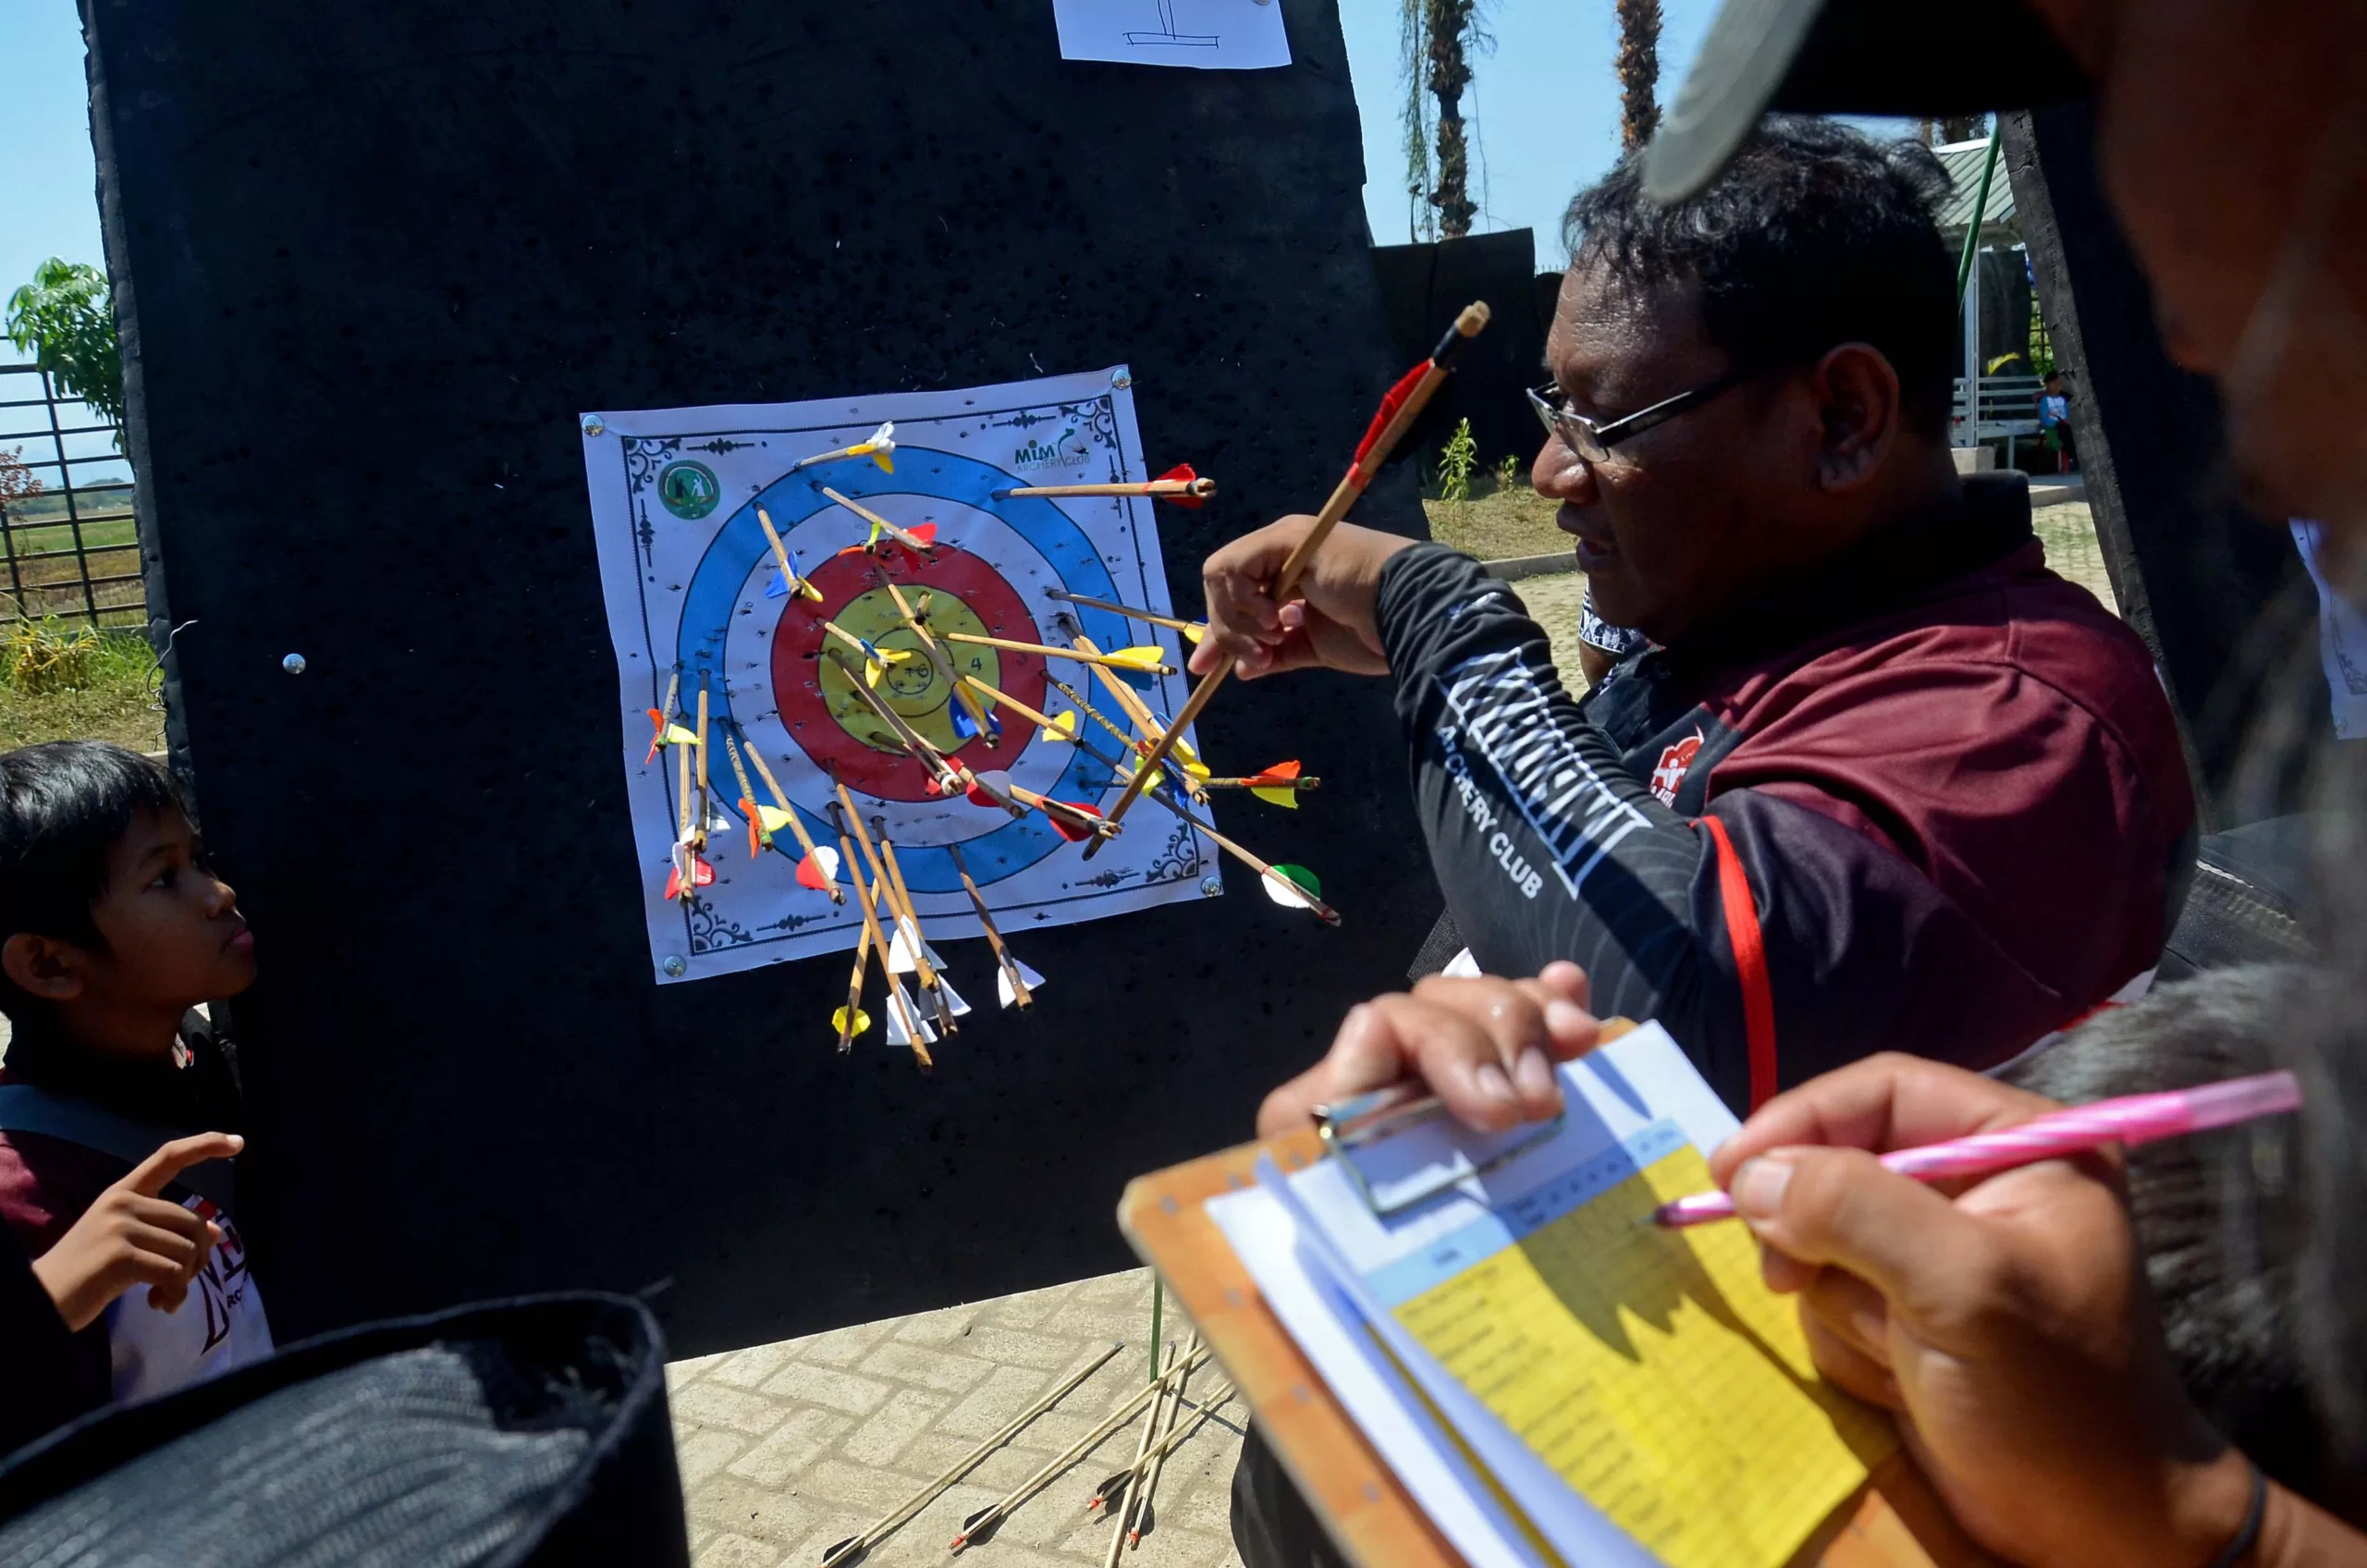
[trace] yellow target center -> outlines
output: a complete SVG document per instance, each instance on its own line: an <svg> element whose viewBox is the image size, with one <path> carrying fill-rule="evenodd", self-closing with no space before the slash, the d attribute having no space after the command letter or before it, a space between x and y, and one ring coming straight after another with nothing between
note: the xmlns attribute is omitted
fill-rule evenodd
<svg viewBox="0 0 2367 1568"><path fill-rule="evenodd" d="M937 749L950 754L968 742L952 729L954 695L947 680L885 588L875 588L852 599L832 619L850 633L867 642L885 657L885 668L872 668L865 655L832 638L821 662L820 687L827 707L852 737L879 752L901 755L906 750L854 688L854 682L877 675L869 693ZM966 604L940 591L905 587L899 590L938 640L938 649L956 675L972 675L990 685L1000 685L1000 660L995 648L943 642L944 634L988 635L987 626Z"/></svg>

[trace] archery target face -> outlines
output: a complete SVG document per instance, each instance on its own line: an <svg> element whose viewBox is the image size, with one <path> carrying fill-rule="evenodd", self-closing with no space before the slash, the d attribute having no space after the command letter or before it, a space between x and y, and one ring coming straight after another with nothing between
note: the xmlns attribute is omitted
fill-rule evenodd
<svg viewBox="0 0 2367 1568"><path fill-rule="evenodd" d="M1029 485L1147 479L1128 390L1118 370L1002 386L815 404L607 413L586 417L587 473L619 675L624 754L655 970L663 983L852 948L862 928L852 894L840 905L793 880L802 848L789 829L753 854L727 737L762 759L814 843L839 849L833 779L895 845L896 864L933 943L978 933L965 870L1018 952L1027 930L1201 896L1214 849L1164 809L1145 800L1091 864L1045 819L937 794L929 772L892 738L865 693L950 758L1057 800L1105 808L1119 792L1110 766L1079 746L1042 737L1033 717L983 696L1000 734L963 733L952 677L972 676L1049 717L1077 710L1061 683L1121 726L1126 715L1099 676L1076 662L947 639L945 633L1065 646L1077 628L1101 650L1156 643L1179 671L1188 651L1170 630L1050 598L1056 588L1171 614L1151 502L1136 498L997 497L996 491ZM708 853L717 876L689 904L662 897L681 811L677 754L649 759L650 718L679 669L681 721L693 727L702 683L709 708ZM692 460L712 474L720 502L695 518L668 505L662 477ZM885 419L896 422L892 473L857 458L791 471L799 459L860 443ZM907 530L935 527L933 553L871 540L873 526L824 487ZM767 595L780 575L758 508L821 598ZM1122 677L1155 714L1174 713L1189 693L1184 677ZM1077 730L1107 759L1122 742L1081 713ZM938 641L933 655L895 603L898 594ZM754 800L775 803L761 773L743 762Z"/></svg>

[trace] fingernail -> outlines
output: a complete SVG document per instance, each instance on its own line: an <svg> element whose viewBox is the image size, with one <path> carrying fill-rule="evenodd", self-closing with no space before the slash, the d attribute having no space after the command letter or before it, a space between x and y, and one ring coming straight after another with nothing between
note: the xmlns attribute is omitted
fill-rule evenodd
<svg viewBox="0 0 2367 1568"><path fill-rule="evenodd" d="M1784 1195L1792 1173L1792 1166L1787 1162L1765 1158L1755 1158L1746 1162L1736 1175L1731 1193L1738 1208L1746 1217L1762 1219L1773 1219L1780 1213Z"/></svg>
<svg viewBox="0 0 2367 1568"><path fill-rule="evenodd" d="M1556 999L1548 1002L1544 1011L1544 1020L1548 1032L1558 1041L1570 1041L1584 1037L1594 1026L1595 1021L1582 1009L1568 1001Z"/></svg>
<svg viewBox="0 0 2367 1568"><path fill-rule="evenodd" d="M1481 1097L1495 1102L1508 1104L1514 1102L1516 1096L1509 1080L1500 1066L1490 1061L1478 1067L1473 1075L1477 1089Z"/></svg>
<svg viewBox="0 0 2367 1568"><path fill-rule="evenodd" d="M1532 1047L1523 1051L1516 1062L1515 1076L1524 1100L1549 1097L1553 1094L1553 1073L1542 1051Z"/></svg>

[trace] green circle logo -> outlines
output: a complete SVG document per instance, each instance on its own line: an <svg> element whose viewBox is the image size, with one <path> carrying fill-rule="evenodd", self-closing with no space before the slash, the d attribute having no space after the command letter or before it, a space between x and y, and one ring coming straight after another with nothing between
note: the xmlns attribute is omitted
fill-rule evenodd
<svg viewBox="0 0 2367 1568"><path fill-rule="evenodd" d="M671 514L685 520L698 520L713 512L720 500L720 485L714 472L703 463L688 459L672 462L662 471L656 483L661 503Z"/></svg>

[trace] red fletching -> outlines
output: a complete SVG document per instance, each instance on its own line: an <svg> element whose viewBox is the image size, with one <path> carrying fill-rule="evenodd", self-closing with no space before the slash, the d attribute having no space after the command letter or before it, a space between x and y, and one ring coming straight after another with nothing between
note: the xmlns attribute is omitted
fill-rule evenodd
<svg viewBox="0 0 2367 1568"><path fill-rule="evenodd" d="M1360 475L1361 465L1387 427L1431 366L1431 361L1426 361L1405 374L1384 397L1353 458L1349 472L1352 479L1360 488L1369 481L1370 475Z"/></svg>
<svg viewBox="0 0 2367 1568"><path fill-rule="evenodd" d="M1285 786L1297 779L1302 772L1302 764L1294 759L1274 765L1259 773L1245 779L1244 783L1252 788L1266 786Z"/></svg>
<svg viewBox="0 0 2367 1568"><path fill-rule="evenodd" d="M966 798L973 803L983 806L999 807L1001 802L979 783L972 782L965 790Z"/></svg>
<svg viewBox="0 0 2367 1568"><path fill-rule="evenodd" d="M831 878L817 863L815 855L809 854L801 858L795 875L795 879L800 886L817 891L826 891L831 887Z"/></svg>
<svg viewBox="0 0 2367 1568"><path fill-rule="evenodd" d="M934 544L938 534L938 524L928 521L904 531L924 543Z"/></svg>
<svg viewBox="0 0 2367 1568"><path fill-rule="evenodd" d="M1045 803L1047 816L1064 839L1072 842L1080 842L1094 836L1094 830L1089 825L1076 821L1069 814L1073 813L1085 817L1100 818L1103 814L1090 805L1048 799Z"/></svg>
<svg viewBox="0 0 2367 1568"><path fill-rule="evenodd" d="M665 718L662 711L656 708L646 710L653 724L653 738L645 763L654 762L657 756L663 739L665 728Z"/></svg>
<svg viewBox="0 0 2367 1568"><path fill-rule="evenodd" d="M1199 478L1190 464L1180 464L1157 476L1157 481L1169 482L1194 483ZM1185 494L1159 497L1171 504L1186 509L1200 509L1205 504L1204 497L1196 495Z"/></svg>
<svg viewBox="0 0 2367 1568"><path fill-rule="evenodd" d="M711 886L715 879L714 867L703 858L693 854L693 888ZM683 894L680 868L678 864L670 869L664 897L669 900L679 899Z"/></svg>
<svg viewBox="0 0 2367 1568"><path fill-rule="evenodd" d="M749 838L749 851L752 861L760 854L763 847L763 837L762 827L756 806L753 800L743 797L737 802L747 824Z"/></svg>

